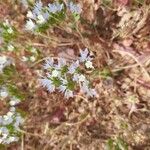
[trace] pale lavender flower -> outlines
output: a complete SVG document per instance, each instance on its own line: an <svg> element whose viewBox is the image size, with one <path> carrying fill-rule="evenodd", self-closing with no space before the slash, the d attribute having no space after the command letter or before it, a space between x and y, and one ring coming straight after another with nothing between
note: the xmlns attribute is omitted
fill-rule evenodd
<svg viewBox="0 0 150 150"><path fill-rule="evenodd" d="M60 85L59 88L58 88L60 92L64 93L67 88L67 86L65 85Z"/></svg>
<svg viewBox="0 0 150 150"><path fill-rule="evenodd" d="M49 13L47 11L43 13L43 16L45 20L48 20L49 18Z"/></svg>
<svg viewBox="0 0 150 150"><path fill-rule="evenodd" d="M48 10L50 13L54 13L59 12L63 9L63 4L59 4L58 2L54 2L53 4L48 4Z"/></svg>
<svg viewBox="0 0 150 150"><path fill-rule="evenodd" d="M95 89L89 89L89 93L88 91L87 96L92 97L97 97L97 93Z"/></svg>
<svg viewBox="0 0 150 150"><path fill-rule="evenodd" d="M56 69L62 69L62 66L63 68L66 64L66 60L63 58L59 58L58 60L58 64L56 65L55 66Z"/></svg>
<svg viewBox="0 0 150 150"><path fill-rule="evenodd" d="M42 9L43 5L43 4L40 0L37 2L36 3L33 10L33 14L37 16L41 14Z"/></svg>
<svg viewBox="0 0 150 150"><path fill-rule="evenodd" d="M71 74L75 73L76 70L79 66L79 61L77 59L77 61L72 63L68 68L69 71L67 72Z"/></svg>
<svg viewBox="0 0 150 150"><path fill-rule="evenodd" d="M80 14L82 10L80 4L74 4L73 2L69 2L68 5L69 10L73 13L78 14Z"/></svg>
<svg viewBox="0 0 150 150"><path fill-rule="evenodd" d="M42 86L47 88L47 89L50 93L55 91L55 87L52 82L52 81L46 78L42 79L40 79L40 84L41 82Z"/></svg>
<svg viewBox="0 0 150 150"><path fill-rule="evenodd" d="M53 58L49 58L45 61L44 68L45 69L49 69L53 67L54 63L54 59Z"/></svg>
<svg viewBox="0 0 150 150"><path fill-rule="evenodd" d="M93 59L89 56L89 52L87 48L84 50L80 50L80 57L79 58L80 62L91 61Z"/></svg>

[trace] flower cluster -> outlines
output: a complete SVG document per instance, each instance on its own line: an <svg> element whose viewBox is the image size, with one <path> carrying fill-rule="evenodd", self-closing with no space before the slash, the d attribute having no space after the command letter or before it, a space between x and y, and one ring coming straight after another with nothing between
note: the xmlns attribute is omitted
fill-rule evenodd
<svg viewBox="0 0 150 150"><path fill-rule="evenodd" d="M12 63L10 59L5 56L0 56L0 73L2 73L4 68Z"/></svg>
<svg viewBox="0 0 150 150"><path fill-rule="evenodd" d="M27 45L26 50L28 54L27 56L23 56L21 60L24 62L34 62L38 59L40 51L36 48L32 46L28 46Z"/></svg>
<svg viewBox="0 0 150 150"><path fill-rule="evenodd" d="M90 88L90 83L87 79L86 76L83 75L83 70L85 70L80 68L93 69L95 69L94 68L91 61L92 60L91 55L87 49L80 51L80 56L77 60L72 62L72 63L67 62L66 60L62 58L58 58L56 62L53 58L51 58L47 59L44 65L44 69L47 70L47 73L40 81L43 87L46 87L47 89L50 93L55 91L56 90L57 90L63 93L67 99L74 96L76 91L79 89L80 89L80 91L88 97L92 97L97 96L95 89Z"/></svg>
<svg viewBox="0 0 150 150"><path fill-rule="evenodd" d="M40 27L44 26L44 28L50 24L52 25L56 23L59 23L64 17L65 19L66 10L64 4L65 3L53 2L55 3L50 3L46 6L43 6L43 3L41 1L37 1L32 11L28 11L27 16L28 19L25 26L26 30L33 31L37 31ZM80 5L77 4L77 5L72 2L70 2L67 4L67 8L71 11L72 14L79 14L81 13L81 9Z"/></svg>
<svg viewBox="0 0 150 150"><path fill-rule="evenodd" d="M40 1L36 2L36 3L32 11L28 11L27 16L29 19L28 21L27 19L26 28L27 30L31 30L31 31L35 30L40 26L43 24L47 23L49 21L51 21L49 20L55 16L52 15L60 12L61 12L64 7L64 5L62 4L57 3L59 2L55 2L52 4L49 3L48 6L43 6L43 3Z"/></svg>
<svg viewBox="0 0 150 150"><path fill-rule="evenodd" d="M0 44L3 44L3 47L0 48L0 50L5 50L7 49L9 51L13 51L15 48L12 43L13 40L16 36L16 32L14 28L15 27L12 27L8 20L4 21L6 22L0 23Z"/></svg>
<svg viewBox="0 0 150 150"><path fill-rule="evenodd" d="M5 87L1 87L0 92L0 98L2 101L2 103L7 103L7 104L9 108L9 109L6 114L2 115L0 115L0 144L9 144L13 142L15 142L19 140L19 132L20 126L24 121L24 120L20 113L16 110L15 106L20 103L21 100L14 96L10 96L8 89ZM9 101L4 101L4 100L9 97Z"/></svg>

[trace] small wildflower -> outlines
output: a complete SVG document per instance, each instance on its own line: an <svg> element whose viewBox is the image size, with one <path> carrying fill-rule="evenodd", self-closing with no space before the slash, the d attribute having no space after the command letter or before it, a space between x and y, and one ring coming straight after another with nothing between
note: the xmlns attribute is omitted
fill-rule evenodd
<svg viewBox="0 0 150 150"><path fill-rule="evenodd" d="M2 98L6 98L9 94L6 88L2 88L0 91L0 97Z"/></svg>
<svg viewBox="0 0 150 150"><path fill-rule="evenodd" d="M28 20L27 21L25 26L26 30L33 31L34 30L36 26L34 22L30 19Z"/></svg>
<svg viewBox="0 0 150 150"><path fill-rule="evenodd" d="M44 68L44 69L48 69L52 67L53 67L54 63L54 62L53 58L49 58L45 61Z"/></svg>
<svg viewBox="0 0 150 150"><path fill-rule="evenodd" d="M65 91L65 96L67 99L71 97L73 97L73 91L72 91L68 89Z"/></svg>
<svg viewBox="0 0 150 150"><path fill-rule="evenodd" d="M29 18L34 19L34 15L33 15L32 11L28 11L27 16Z"/></svg>
<svg viewBox="0 0 150 150"><path fill-rule="evenodd" d="M42 16L41 14L37 16L37 22L38 24L42 24L46 21L44 17L43 18L43 14Z"/></svg>
<svg viewBox="0 0 150 150"><path fill-rule="evenodd" d="M8 51L12 52L14 50L14 46L10 44L9 44L7 48L8 48Z"/></svg>
<svg viewBox="0 0 150 150"><path fill-rule="evenodd" d="M67 72L71 74L75 73L76 70L79 66L79 61L77 59L77 61L71 64L68 69L69 71Z"/></svg>
<svg viewBox="0 0 150 150"><path fill-rule="evenodd" d="M31 62L35 62L36 59L35 56L31 56L30 59Z"/></svg>
<svg viewBox="0 0 150 150"><path fill-rule="evenodd" d="M92 68L94 68L92 62L90 61L86 61L85 64L86 68L94 69Z"/></svg>
<svg viewBox="0 0 150 150"><path fill-rule="evenodd" d="M52 77L58 77L60 73L56 70L53 70L52 73Z"/></svg>
<svg viewBox="0 0 150 150"><path fill-rule="evenodd" d="M63 4L59 4L58 2L54 2L53 4L48 4L48 10L50 13L54 13L59 12L63 9Z"/></svg>
<svg viewBox="0 0 150 150"><path fill-rule="evenodd" d="M73 13L78 14L80 14L82 10L80 5L78 4L74 4L73 2L69 2L68 5L69 10Z"/></svg>
<svg viewBox="0 0 150 150"><path fill-rule="evenodd" d="M41 10L42 10L43 3L39 0L38 3L37 1L34 7L33 14L37 15L37 16L41 14Z"/></svg>
<svg viewBox="0 0 150 150"><path fill-rule="evenodd" d="M10 26L7 30L8 33L11 34L13 33L13 30Z"/></svg>
<svg viewBox="0 0 150 150"><path fill-rule="evenodd" d="M91 61L93 59L89 56L89 52L87 48L83 51L84 50L80 50L80 57L79 58L80 62Z"/></svg>
<svg viewBox="0 0 150 150"><path fill-rule="evenodd" d="M40 79L40 84L41 82L42 86L47 88L47 89L50 93L55 91L55 87L52 82L52 81L46 78L42 79Z"/></svg>

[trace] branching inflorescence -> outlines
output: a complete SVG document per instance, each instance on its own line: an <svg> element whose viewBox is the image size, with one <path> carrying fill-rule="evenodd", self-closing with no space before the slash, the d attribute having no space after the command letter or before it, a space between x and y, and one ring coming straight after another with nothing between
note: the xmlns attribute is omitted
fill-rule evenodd
<svg viewBox="0 0 150 150"><path fill-rule="evenodd" d="M90 82L89 82L84 74L85 74L84 70L87 69L94 69L94 67L91 61L92 59L91 55L88 50L87 47L85 50L81 50L80 52L80 56L77 60L72 62L72 63L67 62L64 58L58 58L56 62L53 58L51 58L47 59L44 65L44 69L47 71L46 76L43 77L40 81L44 88L45 86L50 93L55 91L56 90L57 90L63 93L67 99L74 96L78 90L79 89L81 93L87 96L88 97L92 97L97 96L96 90L92 88L91 89Z"/></svg>
<svg viewBox="0 0 150 150"><path fill-rule="evenodd" d="M24 121L24 120L21 114L16 108L15 106L21 102L21 97L19 97L17 92L15 91L14 93L14 86L10 85L10 83L6 85L7 84L1 84L0 82L0 95L1 105L3 104L5 107L7 111L6 112L1 111L5 114L1 115L0 116L0 144L9 144L11 143L19 140L20 132L19 133L20 126ZM10 59L5 56L0 56L0 75L3 74L4 69L13 62Z"/></svg>
<svg viewBox="0 0 150 150"><path fill-rule="evenodd" d="M53 25L59 23L64 20L68 10L75 16L80 14L82 9L81 9L80 5L77 4L77 5L72 2L68 2L66 6L65 5L64 3L54 2L55 3L50 3L46 6L43 6L43 3L41 1L37 1L32 11L28 11L27 16L28 19L25 26L26 30L33 31L41 31L41 30Z"/></svg>

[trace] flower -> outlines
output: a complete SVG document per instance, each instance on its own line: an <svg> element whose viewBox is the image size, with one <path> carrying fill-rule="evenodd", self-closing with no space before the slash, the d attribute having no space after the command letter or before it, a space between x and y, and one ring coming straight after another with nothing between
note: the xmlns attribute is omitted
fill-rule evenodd
<svg viewBox="0 0 150 150"><path fill-rule="evenodd" d="M48 69L52 67L53 67L54 62L53 58L49 58L45 61L44 68L44 69Z"/></svg>
<svg viewBox="0 0 150 150"><path fill-rule="evenodd" d="M93 59L89 56L89 52L87 48L83 51L84 50L80 50L80 57L79 58L80 62L91 61Z"/></svg>
<svg viewBox="0 0 150 150"><path fill-rule="evenodd" d="M38 24L42 24L47 21L45 19L43 16L43 14L42 16L41 14L37 16L37 22Z"/></svg>
<svg viewBox="0 0 150 150"><path fill-rule="evenodd" d="M28 11L27 16L29 18L34 19L34 15L33 15L32 11Z"/></svg>
<svg viewBox="0 0 150 150"><path fill-rule="evenodd" d="M11 34L13 33L13 30L10 26L7 30L8 33Z"/></svg>
<svg viewBox="0 0 150 150"><path fill-rule="evenodd" d="M12 52L14 50L14 46L10 44L7 46L8 50L8 51Z"/></svg>
<svg viewBox="0 0 150 150"><path fill-rule="evenodd" d="M52 71L52 75L50 76L54 77L58 77L60 73L58 72L60 71L54 70Z"/></svg>
<svg viewBox="0 0 150 150"><path fill-rule="evenodd" d="M64 93L67 88L67 86L65 85L60 85L59 88L58 88L60 92Z"/></svg>
<svg viewBox="0 0 150 150"><path fill-rule="evenodd" d="M31 62L33 62L37 59L36 58L35 56L31 56L30 59Z"/></svg>
<svg viewBox="0 0 150 150"><path fill-rule="evenodd" d="M80 14L82 10L80 5L79 4L75 4L72 2L70 2L67 4L69 9L72 13L79 14Z"/></svg>
<svg viewBox="0 0 150 150"><path fill-rule="evenodd" d="M58 69L62 69L62 66L63 68L66 64L66 60L63 58L59 58L58 60L58 64L54 66L54 67Z"/></svg>
<svg viewBox="0 0 150 150"><path fill-rule="evenodd" d="M6 88L5 87L1 89L0 92L0 97L5 98L9 95L9 94Z"/></svg>
<svg viewBox="0 0 150 150"><path fill-rule="evenodd" d="M50 13L54 13L59 12L63 9L63 4L59 4L58 2L54 2L53 4L48 4L48 10Z"/></svg>
<svg viewBox="0 0 150 150"><path fill-rule="evenodd" d="M79 61L77 59L77 61L72 63L69 67L68 69L69 71L67 72L71 74L75 73L76 70L79 66Z"/></svg>
<svg viewBox="0 0 150 150"><path fill-rule="evenodd" d="M70 97L73 97L73 91L72 91L68 89L65 91L65 96L68 100Z"/></svg>
<svg viewBox="0 0 150 150"><path fill-rule="evenodd" d="M0 56L0 65L2 65L6 63L7 61L7 57L5 56Z"/></svg>
<svg viewBox="0 0 150 150"><path fill-rule="evenodd" d="M12 97L10 101L9 102L10 105L13 106L21 102L20 101L20 100L15 97Z"/></svg>
<svg viewBox="0 0 150 150"><path fill-rule="evenodd" d="M85 64L86 68L90 68L93 69L94 68L92 62L90 61L86 61Z"/></svg>
<svg viewBox="0 0 150 150"><path fill-rule="evenodd" d="M55 91L55 87L52 82L52 81L46 78L42 79L40 79L40 84L41 82L42 86L47 88L47 89L50 93Z"/></svg>
<svg viewBox="0 0 150 150"><path fill-rule="evenodd" d="M33 14L36 16L37 14L37 16L41 14L41 10L42 10L43 3L39 0L40 1L36 2L33 10Z"/></svg>
<svg viewBox="0 0 150 150"><path fill-rule="evenodd" d="M25 27L26 31L27 30L33 31L36 27L35 23L30 19L28 20L27 21Z"/></svg>

